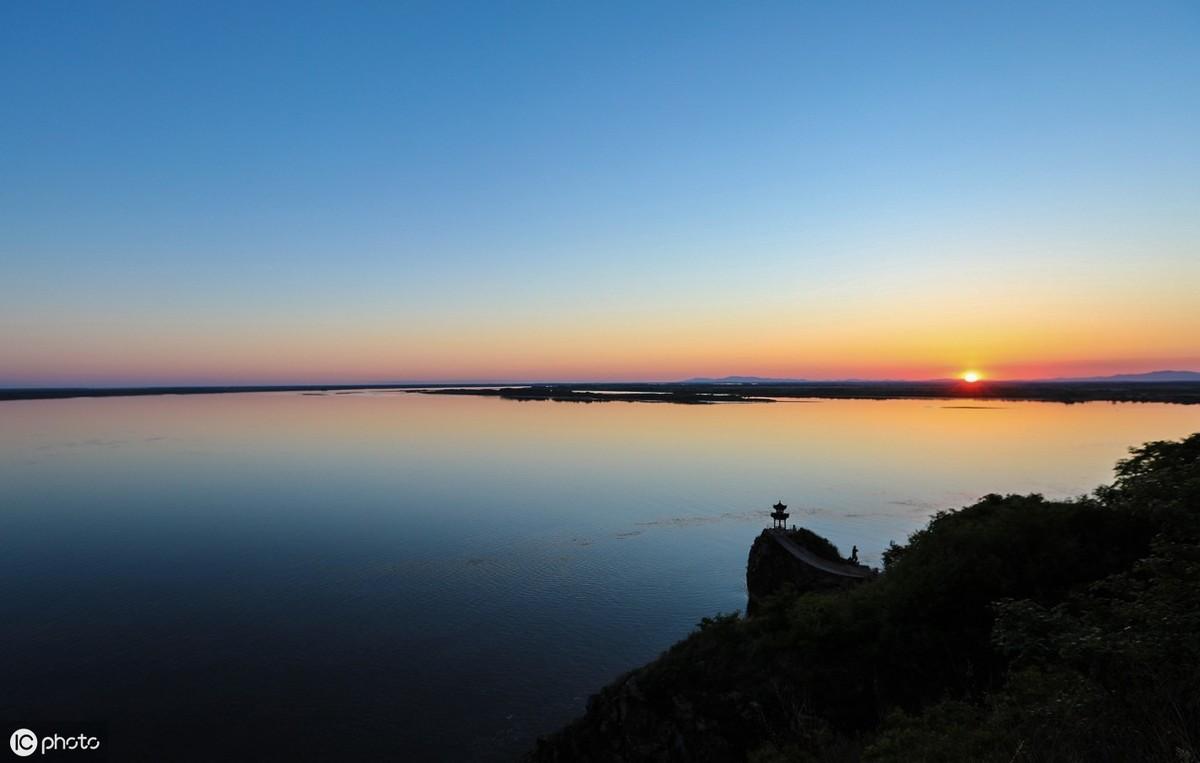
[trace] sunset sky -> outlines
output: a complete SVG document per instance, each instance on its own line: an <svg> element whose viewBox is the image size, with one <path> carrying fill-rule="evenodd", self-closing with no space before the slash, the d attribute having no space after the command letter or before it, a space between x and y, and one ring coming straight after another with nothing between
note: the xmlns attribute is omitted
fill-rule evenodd
<svg viewBox="0 0 1200 763"><path fill-rule="evenodd" d="M0 16L0 385L656 379L727 375L930 378L978 368L989 378L1072 376L1200 366L1200 4L1179 3L299 3L4 3Z"/></svg>

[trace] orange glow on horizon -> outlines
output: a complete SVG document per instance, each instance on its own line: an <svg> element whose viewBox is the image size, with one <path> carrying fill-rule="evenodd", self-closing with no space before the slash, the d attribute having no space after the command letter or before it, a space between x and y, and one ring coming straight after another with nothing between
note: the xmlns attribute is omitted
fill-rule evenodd
<svg viewBox="0 0 1200 763"><path fill-rule="evenodd" d="M964 382L971 384L975 383L981 380L982 376L979 372L972 370L968 370L963 373L961 377Z"/></svg>
<svg viewBox="0 0 1200 763"><path fill-rule="evenodd" d="M586 307L557 314L551 322L543 312L513 309L492 321L468 315L418 322L387 314L337 317L315 316L293 323L245 319L233 327L217 321L181 329L168 323L96 322L60 332L34 328L6 356L3 383L18 385L299 383L587 381L661 381L733 375L812 379L962 379L968 369L989 380L1095 376L1172 369L1200 369L1194 308L1165 299L1143 308L1134 320L1129 310L1104 312L1085 304L1051 308L1037 304L1035 283L1019 311L995 310L995 314L947 326L948 313L963 314L969 306L929 299L915 307L881 302L852 310L811 298L799 308L781 303L723 306L720 311L651 309L613 313Z"/></svg>

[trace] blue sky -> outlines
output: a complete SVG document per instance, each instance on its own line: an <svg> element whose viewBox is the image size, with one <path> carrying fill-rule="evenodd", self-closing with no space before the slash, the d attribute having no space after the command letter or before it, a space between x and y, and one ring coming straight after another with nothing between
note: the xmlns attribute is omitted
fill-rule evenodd
<svg viewBox="0 0 1200 763"><path fill-rule="evenodd" d="M670 378L676 374L927 375L973 363L1017 375L1022 369L1109 370L1200 362L1200 266L1200 7L1193 3L535 4L8 3L0 11L0 383L331 380L445 378Z"/></svg>

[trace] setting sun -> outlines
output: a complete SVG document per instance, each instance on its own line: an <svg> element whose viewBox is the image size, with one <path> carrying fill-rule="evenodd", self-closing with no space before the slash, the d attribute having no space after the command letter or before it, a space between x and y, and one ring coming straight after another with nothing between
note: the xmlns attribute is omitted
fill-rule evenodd
<svg viewBox="0 0 1200 763"><path fill-rule="evenodd" d="M974 383L978 381L982 378L980 373L975 371L967 371L962 374L962 378L964 382L970 383Z"/></svg>

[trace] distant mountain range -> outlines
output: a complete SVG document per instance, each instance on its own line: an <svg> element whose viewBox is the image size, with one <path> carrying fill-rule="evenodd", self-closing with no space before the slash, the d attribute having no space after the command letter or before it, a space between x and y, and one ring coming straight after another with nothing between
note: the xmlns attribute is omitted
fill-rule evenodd
<svg viewBox="0 0 1200 763"><path fill-rule="evenodd" d="M1046 379L1034 379L1022 381L1061 382L1200 382L1200 372L1181 370L1161 370L1143 373L1085 377L1062 377ZM881 383L901 380L883 380L855 378L817 380L798 378L781 378L735 375L722 377L696 377L685 380L681 383L710 384L817 383L860 383L864 382ZM956 381L953 379L931 379L923 381Z"/></svg>
<svg viewBox="0 0 1200 763"><path fill-rule="evenodd" d="M1200 381L1200 372L1181 370L1162 370L1150 372L1133 374L1121 374L1105 376L1064 378L1050 379L1046 381L1082 382L1110 381L1115 382L1165 382Z"/></svg>

